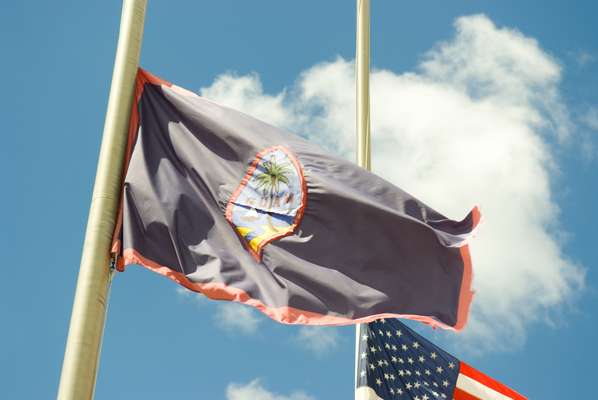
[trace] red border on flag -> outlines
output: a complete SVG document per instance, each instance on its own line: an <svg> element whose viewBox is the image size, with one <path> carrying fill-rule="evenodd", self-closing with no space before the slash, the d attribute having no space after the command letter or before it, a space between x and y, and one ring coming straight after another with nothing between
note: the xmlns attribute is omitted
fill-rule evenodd
<svg viewBox="0 0 598 400"><path fill-rule="evenodd" d="M123 184L131 158L134 145L137 139L139 128L139 101L143 93L146 83L171 87L171 83L156 76L139 67L137 72L130 118L126 149L124 159L121 180L121 197L119 201L119 206L112 241L111 254L118 254L121 249L121 241L120 236L122 227L123 215ZM116 268L120 271L125 271L122 263L117 262Z"/></svg>
<svg viewBox="0 0 598 400"><path fill-rule="evenodd" d="M134 249L130 248L122 250L122 257L117 260L116 269L123 272L125 265L137 264L162 275L193 291L201 293L212 299L234 301L253 306L271 318L282 323L291 324L326 325L344 325L369 322L382 318L403 318L418 321L436 327L458 331L462 330L467 322L471 302L474 294L471 289L472 277L472 265L468 244L459 248L463 266L463 273L457 310L457 320L454 326L447 325L430 316L385 313L368 316L356 319L322 314L290 307L269 307L240 289L228 286L223 283L202 283L192 282L183 274L146 258ZM142 95L146 83L171 87L171 83L139 68L136 79L136 84L131 113L127 145L123 171L123 181L126 174L139 129L139 101ZM112 253L118 255L121 251L121 242L120 238L122 227L123 201L121 192L121 197L113 239ZM298 212L299 219L293 225L293 231L302 218L306 203L307 188L303 186L302 206ZM472 232L480 222L481 215L477 206L470 212L472 220ZM303 174L303 170L293 155L285 151L296 165L301 174L302 186L306 184ZM256 158L253 163L255 168L260 158ZM268 148L259 153L256 157L265 152ZM269 242L278 238L274 236ZM283 235L289 235L291 231Z"/></svg>

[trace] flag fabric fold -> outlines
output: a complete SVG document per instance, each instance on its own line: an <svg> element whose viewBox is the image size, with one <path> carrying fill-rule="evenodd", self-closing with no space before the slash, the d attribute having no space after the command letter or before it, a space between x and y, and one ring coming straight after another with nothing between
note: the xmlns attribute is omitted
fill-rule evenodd
<svg viewBox="0 0 598 400"><path fill-rule="evenodd" d="M396 319L383 319L365 324L361 332L357 355L356 400L388 400L392 399L417 400L525 400L526 398L505 385L482 373L438 347Z"/></svg>
<svg viewBox="0 0 598 400"><path fill-rule="evenodd" d="M235 301L254 306L278 322L321 325L337 325L365 322L386 316L402 316L445 328L459 330L465 325L472 296L471 287L472 272L467 240L478 224L480 215L476 207L461 221L452 221L385 180L343 159L330 155L312 143L239 112L219 105L141 70L138 74L131 123L122 198L122 211L118 221L114 249L119 256L119 270L130 264L140 264L212 299Z"/></svg>

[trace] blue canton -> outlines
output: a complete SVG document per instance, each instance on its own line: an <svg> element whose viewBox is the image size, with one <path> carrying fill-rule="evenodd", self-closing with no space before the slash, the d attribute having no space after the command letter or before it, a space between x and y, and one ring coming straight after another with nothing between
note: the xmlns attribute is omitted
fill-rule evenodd
<svg viewBox="0 0 598 400"><path fill-rule="evenodd" d="M416 333L397 319L382 320L363 325L359 342L359 348L357 374L357 387L368 386L374 390L380 398L385 400L392 399L419 400L446 399L452 399L459 371L460 361Z"/></svg>

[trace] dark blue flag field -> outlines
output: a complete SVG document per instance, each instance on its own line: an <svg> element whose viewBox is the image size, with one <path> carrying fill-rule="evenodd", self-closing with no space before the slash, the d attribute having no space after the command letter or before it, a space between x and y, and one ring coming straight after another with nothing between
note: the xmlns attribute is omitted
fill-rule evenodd
<svg viewBox="0 0 598 400"><path fill-rule="evenodd" d="M296 136L237 111L224 107L140 70L132 115L126 171L122 195L122 208L113 250L119 256L119 269L129 264L139 264L209 298L239 302L255 307L277 321L292 324L336 325L370 321L382 317L400 316L459 331L465 325L472 296L471 287L472 269L467 240L481 218L476 207L461 221L451 220L385 180Z"/></svg>
<svg viewBox="0 0 598 400"><path fill-rule="evenodd" d="M396 319L384 319L366 324L361 331L362 335L359 339L359 347L357 371L357 400L385 400L389 399L422 400L442 399L457 400L505 400L509 399L522 400L527 399L499 382L476 370L435 345Z"/></svg>

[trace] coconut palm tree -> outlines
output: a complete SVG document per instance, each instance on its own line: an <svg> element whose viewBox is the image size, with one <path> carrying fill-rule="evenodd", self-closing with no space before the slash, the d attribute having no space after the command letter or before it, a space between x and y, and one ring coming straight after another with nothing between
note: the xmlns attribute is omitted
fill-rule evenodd
<svg viewBox="0 0 598 400"><path fill-rule="evenodd" d="M255 177L258 189L262 191L264 197L268 196L268 209L273 207L275 195L277 195L280 189L280 185L284 184L288 186L289 182L288 175L292 172L289 163L278 163L273 156L270 160L264 161L261 167L263 171Z"/></svg>

